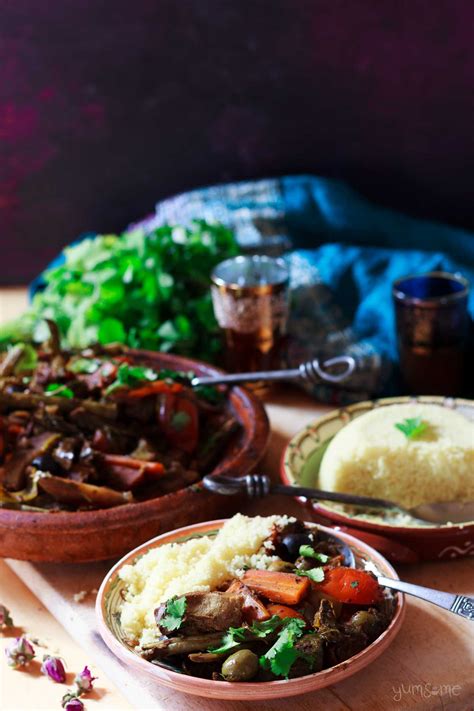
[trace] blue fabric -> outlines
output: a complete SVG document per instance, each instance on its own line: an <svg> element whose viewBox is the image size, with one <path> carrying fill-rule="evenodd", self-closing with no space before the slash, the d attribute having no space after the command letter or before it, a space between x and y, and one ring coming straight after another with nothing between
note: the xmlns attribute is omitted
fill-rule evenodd
<svg viewBox="0 0 474 711"><path fill-rule="evenodd" d="M137 224L147 230L165 223L185 223L194 218L220 221L232 228L243 250L286 252L292 275L292 316L289 330L295 343L291 358L295 362L308 357L345 352L353 354L359 366L347 392L335 391L320 384L310 389L320 400L345 402L379 394L394 394L400 389L392 368L397 358L391 286L395 279L412 273L442 270L461 273L474 285L474 234L449 226L412 218L372 204L343 183L320 177L303 175L207 187L170 198L157 204L155 215ZM470 291L469 312L474 316L474 291Z"/></svg>

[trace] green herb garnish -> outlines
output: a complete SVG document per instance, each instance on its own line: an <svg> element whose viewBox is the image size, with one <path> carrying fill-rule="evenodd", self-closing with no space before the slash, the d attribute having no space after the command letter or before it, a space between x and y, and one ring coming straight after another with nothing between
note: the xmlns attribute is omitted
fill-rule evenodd
<svg viewBox="0 0 474 711"><path fill-rule="evenodd" d="M413 439L420 436L422 434L428 429L428 424L422 421L421 417L414 418L406 418L403 422L393 425L399 430L409 439Z"/></svg>
<svg viewBox="0 0 474 711"><path fill-rule="evenodd" d="M46 386L45 391L45 395L50 396L61 397L69 399L73 399L74 395L73 391L68 387L64 385L57 383L51 383Z"/></svg>
<svg viewBox="0 0 474 711"><path fill-rule="evenodd" d="M165 628L169 632L177 630L182 624L187 605L186 599L183 595L182 597L174 597L167 601L164 616L160 619L159 626Z"/></svg>
<svg viewBox="0 0 474 711"><path fill-rule="evenodd" d="M324 564L328 562L329 556L325 554L317 552L309 545L301 545L299 549L299 555L305 557L313 558Z"/></svg>
<svg viewBox="0 0 474 711"><path fill-rule="evenodd" d="M359 586L359 581L351 581L350 586L352 588L358 588Z"/></svg>
<svg viewBox="0 0 474 711"><path fill-rule="evenodd" d="M318 583L324 581L324 571L322 567L318 567L305 571L295 569L295 573L300 576L304 576L309 578L313 581Z"/></svg>
<svg viewBox="0 0 474 711"><path fill-rule="evenodd" d="M282 628L276 641L270 649L259 660L261 666L266 669L270 668L275 675L288 678L289 672L293 664L299 656L299 652L294 645L298 638L302 636L305 625L305 621L295 618L286 618Z"/></svg>
<svg viewBox="0 0 474 711"><path fill-rule="evenodd" d="M83 358L78 358L68 363L67 368L70 371L76 374L91 374L97 371L100 366L100 361L95 359Z"/></svg>
<svg viewBox="0 0 474 711"><path fill-rule="evenodd" d="M238 628L230 627L227 632L223 636L221 645L218 647L209 649L208 651L216 654L220 654L228 651L247 639L246 633L249 628L241 627Z"/></svg>
<svg viewBox="0 0 474 711"><path fill-rule="evenodd" d="M222 643L219 647L210 649L207 651L219 654L226 652L234 647L239 645L242 641L247 641L253 638L264 638L281 627L285 621L278 616L274 615L268 620L260 622L254 622L250 627L244 626L237 628L230 627L223 637Z"/></svg>
<svg viewBox="0 0 474 711"><path fill-rule="evenodd" d="M140 366L132 366L126 363L122 363L119 367L117 373L116 380L106 389L105 394L109 394L122 386L135 387L141 383L146 382L151 382L156 381L161 376L151 368Z"/></svg>
<svg viewBox="0 0 474 711"><path fill-rule="evenodd" d="M173 429L179 432L183 430L189 424L191 420L191 416L185 412L181 411L173 414L170 421L170 424Z"/></svg>

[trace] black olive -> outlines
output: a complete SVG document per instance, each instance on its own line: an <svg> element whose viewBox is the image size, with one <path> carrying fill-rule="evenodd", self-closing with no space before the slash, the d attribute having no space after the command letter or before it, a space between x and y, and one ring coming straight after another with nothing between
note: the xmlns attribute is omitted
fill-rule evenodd
<svg viewBox="0 0 474 711"><path fill-rule="evenodd" d="M49 452L38 455L32 462L32 466L42 471L48 472L53 475L59 475L65 472L62 468L55 460Z"/></svg>
<svg viewBox="0 0 474 711"><path fill-rule="evenodd" d="M290 533L284 536L278 549L279 556L284 560L293 562L298 558L300 546L305 545L313 545L314 542L312 534L306 533Z"/></svg>

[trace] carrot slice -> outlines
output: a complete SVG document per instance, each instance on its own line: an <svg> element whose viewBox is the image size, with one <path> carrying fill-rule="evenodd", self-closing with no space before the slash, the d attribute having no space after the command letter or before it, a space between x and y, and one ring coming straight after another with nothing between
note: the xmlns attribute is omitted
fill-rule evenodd
<svg viewBox="0 0 474 711"><path fill-rule="evenodd" d="M125 455L109 454L103 454L103 459L107 464L121 466L132 469L139 469L147 473L155 475L163 475L165 471L162 463L158 462L148 461L132 458Z"/></svg>
<svg viewBox="0 0 474 711"><path fill-rule="evenodd" d="M309 578L287 573L263 570L252 569L245 572L242 578L242 582L250 588L273 602L278 602L287 605L296 605L303 599L310 589L310 582Z"/></svg>
<svg viewBox="0 0 474 711"><path fill-rule="evenodd" d="M283 619L286 618L296 618L304 620L304 617L296 610L288 606L279 604L272 604L267 607L268 611L272 616L275 615Z"/></svg>

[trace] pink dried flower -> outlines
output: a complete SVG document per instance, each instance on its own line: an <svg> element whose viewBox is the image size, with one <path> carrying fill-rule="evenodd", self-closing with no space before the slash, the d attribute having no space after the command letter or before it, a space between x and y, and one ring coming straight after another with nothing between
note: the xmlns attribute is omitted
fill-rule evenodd
<svg viewBox="0 0 474 711"><path fill-rule="evenodd" d="M67 711L83 711L84 705L82 701L78 698L76 694L72 692L68 692L63 696L62 701L62 707Z"/></svg>
<svg viewBox="0 0 474 711"><path fill-rule="evenodd" d="M44 655L42 664L41 668L41 672L46 675L52 680L58 683L64 683L66 679L66 675L62 659L48 655Z"/></svg>
<svg viewBox="0 0 474 711"><path fill-rule="evenodd" d="M98 677L93 677L90 671L86 665L83 670L75 676L74 683L77 685L79 694L86 693L93 689L93 681Z"/></svg>
<svg viewBox="0 0 474 711"><path fill-rule="evenodd" d="M13 626L13 621L10 615L9 609L4 606L5 605L0 604L0 630L4 627L11 626Z"/></svg>
<svg viewBox="0 0 474 711"><path fill-rule="evenodd" d="M34 649L31 643L23 636L15 639L15 640L10 646L5 649L8 665L14 668L28 665L35 655Z"/></svg>

